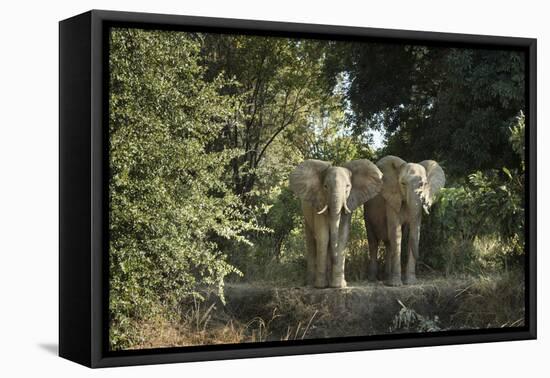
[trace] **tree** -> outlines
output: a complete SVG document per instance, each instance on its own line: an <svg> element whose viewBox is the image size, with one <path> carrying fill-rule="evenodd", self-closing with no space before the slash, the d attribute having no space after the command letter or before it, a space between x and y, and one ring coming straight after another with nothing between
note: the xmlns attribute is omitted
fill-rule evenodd
<svg viewBox="0 0 550 378"><path fill-rule="evenodd" d="M524 89L523 58L521 53L512 51L498 51L466 49L451 49L446 52L444 62L445 74L441 76L437 88L436 96L431 100L431 108L424 114L424 118L411 119L408 132L410 146L407 150L413 160L426 159L425 151L433 151L433 155L444 161L450 176L459 177L476 170L485 170L504 166L515 168L519 166L520 161L508 141L509 135L509 127L518 113L524 109Z"/></svg>
<svg viewBox="0 0 550 378"><path fill-rule="evenodd" d="M136 321L153 316L168 308L174 309L184 297L200 295L199 286L216 285L221 296L225 276L239 271L226 262L226 256L220 251L216 242L218 238L247 243L246 233L260 228L246 215L250 210L232 190L228 162L242 156L242 151L230 145L212 152L209 148L235 112L232 99L220 93L220 88L232 84L220 75L205 81L205 69L200 64L200 42L195 36L186 33L129 29L112 29L110 44L109 153L110 160L109 175L110 204L109 219L109 286L110 340L112 349L123 348L130 343L128 330Z"/></svg>
<svg viewBox="0 0 550 378"><path fill-rule="evenodd" d="M217 35L210 34L204 36L203 53L204 63L208 69L208 76L212 78L222 73L228 77L233 78L235 85L222 88L222 93L229 93L238 99L239 106L235 108L233 118L224 128L218 142L220 146L227 145L244 150L244 154L237 157L232 161L234 190L237 195L245 196L251 192L258 179L258 170L261 164L265 160L270 148L290 129L304 127L309 113L320 106L327 97L322 80L321 72L323 65L324 42L283 38L247 36Z"/></svg>
<svg viewBox="0 0 550 378"><path fill-rule="evenodd" d="M382 154L395 154L409 161L419 161L430 158L444 162L446 170L451 178L457 178L476 170L482 170L503 166L518 167L519 161L508 143L508 125L524 106L524 56L522 52L477 49L429 47L398 44L357 43L336 46L330 56L328 68L324 71L331 77L342 71L350 78L346 97L353 110L351 121L356 135L364 135L369 129L382 130L386 135L388 142Z"/></svg>

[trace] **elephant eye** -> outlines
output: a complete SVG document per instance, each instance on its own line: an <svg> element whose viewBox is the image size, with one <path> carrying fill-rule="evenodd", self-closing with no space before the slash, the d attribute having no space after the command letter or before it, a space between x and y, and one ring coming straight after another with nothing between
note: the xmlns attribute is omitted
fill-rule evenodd
<svg viewBox="0 0 550 378"><path fill-rule="evenodd" d="M326 184L324 184L324 188L327 189L328 189L328 185Z"/></svg>
<svg viewBox="0 0 550 378"><path fill-rule="evenodd" d="M350 184L347 184L346 187L347 188L349 189L351 186Z"/></svg>

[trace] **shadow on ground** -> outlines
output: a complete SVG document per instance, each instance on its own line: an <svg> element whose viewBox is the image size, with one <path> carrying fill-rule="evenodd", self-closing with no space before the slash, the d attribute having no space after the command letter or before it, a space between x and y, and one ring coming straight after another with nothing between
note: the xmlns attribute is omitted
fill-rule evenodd
<svg viewBox="0 0 550 378"><path fill-rule="evenodd" d="M41 349L49 353L57 356L59 351L58 350L58 344L56 343L39 343L38 346Z"/></svg>

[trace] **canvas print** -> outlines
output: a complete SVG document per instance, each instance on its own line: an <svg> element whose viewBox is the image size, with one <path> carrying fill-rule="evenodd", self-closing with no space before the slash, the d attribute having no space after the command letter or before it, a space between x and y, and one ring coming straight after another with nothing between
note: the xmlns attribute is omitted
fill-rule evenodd
<svg viewBox="0 0 550 378"><path fill-rule="evenodd" d="M307 340L513 328L525 326L525 55L524 50L420 44L393 40L351 41L259 35L110 27L108 51L108 344L111 351L269 342L294 343Z"/></svg>

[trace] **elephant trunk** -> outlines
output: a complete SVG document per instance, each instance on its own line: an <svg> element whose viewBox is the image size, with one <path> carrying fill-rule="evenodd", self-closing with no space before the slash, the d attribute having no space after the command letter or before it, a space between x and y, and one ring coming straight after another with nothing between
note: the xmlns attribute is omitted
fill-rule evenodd
<svg viewBox="0 0 550 378"><path fill-rule="evenodd" d="M409 225L409 237L408 248L412 249L412 254L416 261L419 257L419 248L420 226L420 221L419 219L414 221Z"/></svg>
<svg viewBox="0 0 550 378"><path fill-rule="evenodd" d="M330 252L332 257L335 258L338 252L339 246L339 233L341 214L342 209L344 206L344 200L345 196L338 193L336 193L331 197L329 209L330 208L329 232L330 242Z"/></svg>
<svg viewBox="0 0 550 378"><path fill-rule="evenodd" d="M333 217L331 216L329 223L329 227L330 249L330 253L333 259L337 256L339 245L339 235L340 219L340 215Z"/></svg>
<svg viewBox="0 0 550 378"><path fill-rule="evenodd" d="M422 211L427 212L426 203L422 191L416 190L410 188L407 193L407 197L406 201L409 212L409 217L412 220L422 216Z"/></svg>
<svg viewBox="0 0 550 378"><path fill-rule="evenodd" d="M407 194L408 220L409 224L409 228L408 247L411 251L415 259L418 259L419 255L419 246L420 228L422 212L426 212L426 205L422 191L411 189L410 188Z"/></svg>
<svg viewBox="0 0 550 378"><path fill-rule="evenodd" d="M333 193L330 197L329 203L330 215L331 218L339 216L341 212L343 206L343 202L342 197L344 197L338 194L340 193Z"/></svg>

